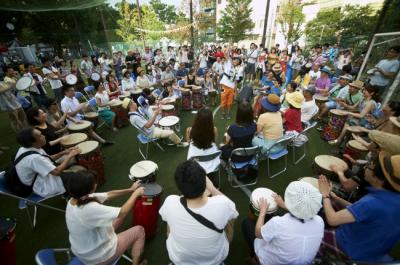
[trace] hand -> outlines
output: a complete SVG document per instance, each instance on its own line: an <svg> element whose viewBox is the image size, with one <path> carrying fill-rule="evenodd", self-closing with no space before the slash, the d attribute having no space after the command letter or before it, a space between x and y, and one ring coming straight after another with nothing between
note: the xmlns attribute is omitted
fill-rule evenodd
<svg viewBox="0 0 400 265"><path fill-rule="evenodd" d="M156 116L161 114L162 113L162 109L159 107L155 109L154 114L155 116L156 114Z"/></svg>
<svg viewBox="0 0 400 265"><path fill-rule="evenodd" d="M79 148L72 150L68 155L69 157L73 157L81 153L81 150Z"/></svg>
<svg viewBox="0 0 400 265"><path fill-rule="evenodd" d="M73 151L73 150L80 149L76 146L72 147L71 147L65 150L66 153L69 153ZM64 138L68 136L66 136L61 137Z"/></svg>
<svg viewBox="0 0 400 265"><path fill-rule="evenodd" d="M337 174L341 172L342 173L343 173L345 169L342 165L338 165L332 164L328 167Z"/></svg>
<svg viewBox="0 0 400 265"><path fill-rule="evenodd" d="M335 193L331 191L330 194L331 199L335 200L339 198Z"/></svg>
<svg viewBox="0 0 400 265"><path fill-rule="evenodd" d="M86 109L88 105L86 104L88 103L80 103L79 108L81 110L82 110Z"/></svg>
<svg viewBox="0 0 400 265"><path fill-rule="evenodd" d="M269 203L268 203L267 199L264 198L260 198L258 201L260 212L260 216L261 214L265 215L269 207Z"/></svg>
<svg viewBox="0 0 400 265"><path fill-rule="evenodd" d="M326 177L327 176L321 175L320 175L318 183L319 183L319 189L322 196L328 196L330 194L331 190L331 186Z"/></svg>
<svg viewBox="0 0 400 265"><path fill-rule="evenodd" d="M134 182L130 188L133 192L134 191L137 190L140 186L141 185L141 181L139 180L138 180Z"/></svg>
<svg viewBox="0 0 400 265"><path fill-rule="evenodd" d="M134 196L139 197L143 195L144 195L144 187L138 187L133 193Z"/></svg>
<svg viewBox="0 0 400 265"><path fill-rule="evenodd" d="M274 193L272 196L275 200L278 206L283 209L286 209L286 206L284 201L282 197L278 194Z"/></svg>
<svg viewBox="0 0 400 265"><path fill-rule="evenodd" d="M355 160L348 154L344 154L343 157L346 158L353 164L357 161ZM344 170L343 168L342 173ZM334 171L333 168L332 170Z"/></svg>

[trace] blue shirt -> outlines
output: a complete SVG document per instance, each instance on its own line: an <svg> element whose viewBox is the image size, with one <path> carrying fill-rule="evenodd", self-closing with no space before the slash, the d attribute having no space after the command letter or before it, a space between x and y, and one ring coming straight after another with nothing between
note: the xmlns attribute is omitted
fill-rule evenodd
<svg viewBox="0 0 400 265"><path fill-rule="evenodd" d="M344 252L354 260L373 261L382 260L383 256L387 255L400 239L400 227L399 223L400 217L400 193L371 188L367 188L369 193L353 204L347 207L347 210L351 212L356 221L352 223L342 225L336 229L336 239L339 246Z"/></svg>
<svg viewBox="0 0 400 265"><path fill-rule="evenodd" d="M267 95L271 93L273 93L279 96L281 95L281 92L279 88L275 87L275 86L272 81L267 80L267 79L264 75L261 80L261 82L263 86L268 86L272 88L268 91L266 91L266 93Z"/></svg>
<svg viewBox="0 0 400 265"><path fill-rule="evenodd" d="M188 75L188 72L186 68L182 68L184 69L178 69L176 73L176 76L179 77L184 77Z"/></svg>

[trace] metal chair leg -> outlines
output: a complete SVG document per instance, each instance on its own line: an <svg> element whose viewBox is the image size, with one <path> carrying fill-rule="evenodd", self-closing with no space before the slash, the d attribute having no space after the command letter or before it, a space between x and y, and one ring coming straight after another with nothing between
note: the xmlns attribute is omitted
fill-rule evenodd
<svg viewBox="0 0 400 265"><path fill-rule="evenodd" d="M29 207L30 207L28 203L27 203L25 208L26 210L27 215L29 220L29 222L33 230L35 228L32 218Z"/></svg>
<svg viewBox="0 0 400 265"><path fill-rule="evenodd" d="M305 149L305 144L304 144L298 149L302 148L303 151L301 156L296 160L296 147L294 145L292 146L293 158L293 163L294 165L298 164L301 160L305 158L306 154Z"/></svg>
<svg viewBox="0 0 400 265"><path fill-rule="evenodd" d="M287 154L283 157L285 157L285 164L284 168L280 171L275 173L276 174L271 175L270 178L273 178L279 175L287 170ZM268 164L268 174L270 174L269 163L269 158L266 160L268 161L267 166Z"/></svg>

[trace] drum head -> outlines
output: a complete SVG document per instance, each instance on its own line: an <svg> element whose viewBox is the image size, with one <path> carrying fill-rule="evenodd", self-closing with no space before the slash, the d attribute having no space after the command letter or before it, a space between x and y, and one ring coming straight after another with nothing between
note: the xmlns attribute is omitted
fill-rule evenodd
<svg viewBox="0 0 400 265"><path fill-rule="evenodd" d="M175 116L168 116L161 118L159 121L159 125L164 127L168 127L176 125L179 121L180 120L179 117Z"/></svg>
<svg viewBox="0 0 400 265"><path fill-rule="evenodd" d="M144 196L152 197L158 195L162 193L162 188L159 184L155 183L147 183L142 185L144 188Z"/></svg>
<svg viewBox="0 0 400 265"><path fill-rule="evenodd" d="M130 169L130 175L136 178L143 178L155 172L158 168L157 164L152 161L148 160L144 160L134 164Z"/></svg>
<svg viewBox="0 0 400 265"><path fill-rule="evenodd" d="M61 140L61 145L68 146L75 145L82 142L87 140L88 137L87 136L85 133L73 133L66 136L66 137Z"/></svg>
<svg viewBox="0 0 400 265"><path fill-rule="evenodd" d="M68 74L65 78L67 84L71 85L75 85L77 82L77 77L73 74Z"/></svg>
<svg viewBox="0 0 400 265"><path fill-rule="evenodd" d="M80 155L81 154L82 155L90 153L95 150L99 147L99 142L95 141L86 141L77 145L81 151Z"/></svg>
<svg viewBox="0 0 400 265"><path fill-rule="evenodd" d="M134 92L132 92L133 94L138 95L142 93L144 91L142 89L136 88Z"/></svg>
<svg viewBox="0 0 400 265"><path fill-rule="evenodd" d="M361 151L365 152L363 151L368 151L368 149L363 145L357 141L355 140L350 140L348 143L349 146L357 150Z"/></svg>
<svg viewBox="0 0 400 265"><path fill-rule="evenodd" d="M9 232L13 231L15 229L16 225L16 221L13 219L12 218L0 217L0 240L1 240L8 236Z"/></svg>
<svg viewBox="0 0 400 265"><path fill-rule="evenodd" d="M24 90L28 89L30 86L34 85L34 81L31 77L27 76L23 76L25 77L21 77L16 83L16 89L21 91Z"/></svg>
<svg viewBox="0 0 400 265"><path fill-rule="evenodd" d="M314 160L317 165L322 168L328 171L331 171L330 166L331 165L338 165L346 169L347 171L348 166L346 162L339 158L329 155L317 155Z"/></svg>
<svg viewBox="0 0 400 265"><path fill-rule="evenodd" d="M347 129L349 132L355 133L359 133L363 132L363 127L359 126L348 126Z"/></svg>
<svg viewBox="0 0 400 265"><path fill-rule="evenodd" d="M267 188L258 188L254 190L251 195L251 203L258 211L259 209L258 201L260 198L264 198L268 201L269 205L267 212L272 213L270 212L275 212L277 209L277 205L275 199L271 196L275 193L273 191Z"/></svg>
<svg viewBox="0 0 400 265"><path fill-rule="evenodd" d="M81 120L82 123L72 123L68 124L67 128L72 131L77 131L84 130L90 128L91 124L91 122L85 120Z"/></svg>
<svg viewBox="0 0 400 265"><path fill-rule="evenodd" d="M129 97L130 96L130 92L126 91L122 91L121 93L122 95L120 96Z"/></svg>
<svg viewBox="0 0 400 265"><path fill-rule="evenodd" d="M199 92L200 92L201 88L202 87L194 87L193 86L192 91L196 93Z"/></svg>
<svg viewBox="0 0 400 265"><path fill-rule="evenodd" d="M177 100L173 97L167 97L166 99L165 97L162 101L166 104L174 104L176 101Z"/></svg>
<svg viewBox="0 0 400 265"><path fill-rule="evenodd" d="M94 112L86 112L84 115L85 117L90 118L97 118L99 116L98 113Z"/></svg>
<svg viewBox="0 0 400 265"><path fill-rule="evenodd" d="M319 190L319 186L318 179L313 177L302 177L304 178L300 178L299 181L305 182L310 184L316 188L318 190Z"/></svg>
<svg viewBox="0 0 400 265"><path fill-rule="evenodd" d="M122 101L115 99L113 100L112 100L109 102L110 106L115 107L122 105Z"/></svg>
<svg viewBox="0 0 400 265"><path fill-rule="evenodd" d="M99 81L101 77L99 73L95 72L91 74L91 79L94 81Z"/></svg>
<svg viewBox="0 0 400 265"><path fill-rule="evenodd" d="M341 110L337 109L333 109L329 111L331 112L329 113L340 116L344 116L348 115L346 111Z"/></svg>
<svg viewBox="0 0 400 265"><path fill-rule="evenodd" d="M163 105L161 106L162 110L173 110L174 109L174 105L166 104L167 105Z"/></svg>
<svg viewBox="0 0 400 265"><path fill-rule="evenodd" d="M315 95L314 98L315 100L320 101L328 101L328 97L326 97L319 95Z"/></svg>

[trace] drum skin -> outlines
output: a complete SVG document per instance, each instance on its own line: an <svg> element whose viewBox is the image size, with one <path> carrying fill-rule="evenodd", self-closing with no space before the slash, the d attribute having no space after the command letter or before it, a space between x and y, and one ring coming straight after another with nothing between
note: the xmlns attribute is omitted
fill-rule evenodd
<svg viewBox="0 0 400 265"><path fill-rule="evenodd" d="M163 105L162 110L162 117L171 116L176 116L176 112L175 107L174 105L167 104L169 105Z"/></svg>

